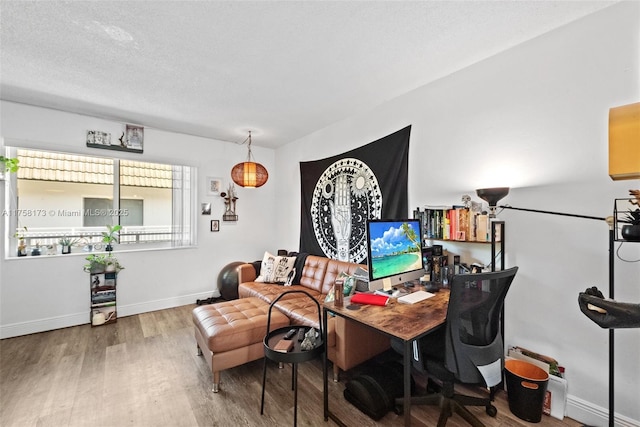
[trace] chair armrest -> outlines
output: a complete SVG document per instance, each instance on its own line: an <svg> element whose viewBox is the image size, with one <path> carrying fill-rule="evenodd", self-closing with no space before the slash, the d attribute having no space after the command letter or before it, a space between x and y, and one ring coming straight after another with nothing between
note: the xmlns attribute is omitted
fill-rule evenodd
<svg viewBox="0 0 640 427"><path fill-rule="evenodd" d="M237 267L236 271L238 275L238 284L247 282L251 282L255 281L256 277L257 277L255 269L253 265L249 263L245 263Z"/></svg>

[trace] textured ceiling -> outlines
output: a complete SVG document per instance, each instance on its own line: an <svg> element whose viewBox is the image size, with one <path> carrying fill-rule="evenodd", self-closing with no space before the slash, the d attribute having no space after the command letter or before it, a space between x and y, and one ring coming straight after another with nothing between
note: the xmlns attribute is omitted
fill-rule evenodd
<svg viewBox="0 0 640 427"><path fill-rule="evenodd" d="M611 1L434 1L410 2L314 1L12 1L0 0L0 95L2 99L102 117L143 126L240 143L252 129L254 146L278 147L352 115L361 112L495 54L615 3Z"/></svg>

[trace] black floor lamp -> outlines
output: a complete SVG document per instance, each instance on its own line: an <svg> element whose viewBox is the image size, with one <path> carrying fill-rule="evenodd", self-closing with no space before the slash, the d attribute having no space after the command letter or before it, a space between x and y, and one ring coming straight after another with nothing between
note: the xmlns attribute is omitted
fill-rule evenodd
<svg viewBox="0 0 640 427"><path fill-rule="evenodd" d="M615 233L613 217L608 218L566 213L534 209L512 207L508 205L497 206L498 202L510 192L508 186L499 188L488 188L476 190L478 196L489 204L490 216L495 217L496 208L517 210L530 212L604 221L609 225L609 299L605 300L602 294L595 288L592 293L588 291L579 294L578 300L581 311L593 321L603 328L609 329L609 426L613 427L615 418L614 401L614 329L619 328L640 328L640 304L625 303L613 301L614 297L614 277L612 265L614 261L614 249Z"/></svg>

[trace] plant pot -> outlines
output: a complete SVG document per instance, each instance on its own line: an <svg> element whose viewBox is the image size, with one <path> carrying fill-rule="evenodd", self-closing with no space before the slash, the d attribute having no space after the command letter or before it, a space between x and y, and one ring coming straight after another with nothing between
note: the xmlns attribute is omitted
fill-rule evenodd
<svg viewBox="0 0 640 427"><path fill-rule="evenodd" d="M622 226L621 235L624 240L631 241L640 241L640 224L626 224Z"/></svg>
<svg viewBox="0 0 640 427"><path fill-rule="evenodd" d="M93 274L97 274L104 273L105 271L105 267L102 265L98 265L100 266L94 266L90 268L90 273Z"/></svg>
<svg viewBox="0 0 640 427"><path fill-rule="evenodd" d="M71 252L71 246L62 245L62 254L70 254Z"/></svg>
<svg viewBox="0 0 640 427"><path fill-rule="evenodd" d="M32 248L31 252L31 256L37 256L41 255L41 252L40 248Z"/></svg>

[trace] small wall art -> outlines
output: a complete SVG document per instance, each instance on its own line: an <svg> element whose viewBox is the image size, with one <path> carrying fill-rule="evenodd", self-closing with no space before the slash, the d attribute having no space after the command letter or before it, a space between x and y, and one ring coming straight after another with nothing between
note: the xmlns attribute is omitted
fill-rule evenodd
<svg viewBox="0 0 640 427"><path fill-rule="evenodd" d="M201 203L201 214L204 215L211 215L211 203Z"/></svg>
<svg viewBox="0 0 640 427"><path fill-rule="evenodd" d="M87 133L86 143L87 147L141 153L143 152L144 132L144 128L140 126L130 125L126 125L126 129L116 141L111 139L111 134L105 132L93 130L88 130Z"/></svg>
<svg viewBox="0 0 640 427"><path fill-rule="evenodd" d="M136 151L143 152L144 132L144 128L141 126L130 125L126 125L126 148L132 151Z"/></svg>
<svg viewBox="0 0 640 427"><path fill-rule="evenodd" d="M87 130L87 136L86 140L87 146L111 146L111 134L105 132L94 130Z"/></svg>
<svg viewBox="0 0 640 427"><path fill-rule="evenodd" d="M222 178L216 177L207 177L206 186L207 191L207 195L211 196L215 196L219 195L222 187Z"/></svg>
<svg viewBox="0 0 640 427"><path fill-rule="evenodd" d="M211 232L218 232L219 230L219 220L211 220Z"/></svg>

